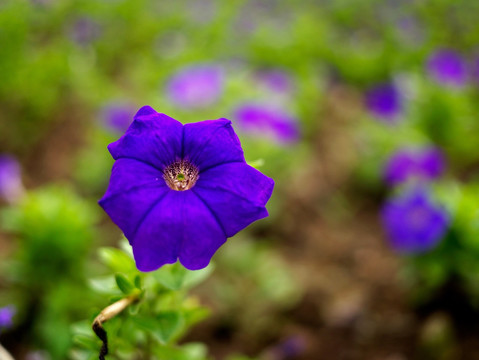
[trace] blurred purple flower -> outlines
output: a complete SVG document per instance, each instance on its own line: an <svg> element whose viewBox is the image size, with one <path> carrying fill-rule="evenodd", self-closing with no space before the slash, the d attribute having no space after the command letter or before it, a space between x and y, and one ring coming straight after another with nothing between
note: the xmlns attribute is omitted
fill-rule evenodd
<svg viewBox="0 0 479 360"><path fill-rule="evenodd" d="M284 144L290 144L299 141L300 135L299 121L282 109L268 104L247 103L242 105L235 110L233 117L235 122L240 130L253 135L270 137L279 143Z"/></svg>
<svg viewBox="0 0 479 360"><path fill-rule="evenodd" d="M416 188L406 192L401 195L386 202L382 210L382 218L386 233L393 248L400 253L419 253L428 251L434 248L445 235L449 225L449 217L445 210L440 206L432 202L426 189L422 188Z"/></svg>
<svg viewBox="0 0 479 360"><path fill-rule="evenodd" d="M133 105L126 103L116 102L107 104L102 110L102 118L104 125L109 129L121 133L125 132L131 123L136 110Z"/></svg>
<svg viewBox="0 0 479 360"><path fill-rule="evenodd" d="M273 92L282 94L291 92L293 87L291 76L287 72L277 69L272 70L265 70L257 72L256 79L260 85Z"/></svg>
<svg viewBox="0 0 479 360"><path fill-rule="evenodd" d="M70 36L73 41L79 45L84 46L88 45L97 38L99 37L100 33L100 26L97 22L92 19L88 17L84 16L85 17L80 17L75 20L74 21L70 29Z"/></svg>
<svg viewBox="0 0 479 360"><path fill-rule="evenodd" d="M402 102L402 97L398 88L392 83L381 83L372 87L366 92L365 101L365 105L370 113L377 118L390 122L394 122L401 114L403 106Z"/></svg>
<svg viewBox="0 0 479 360"><path fill-rule="evenodd" d="M11 305L4 307L0 308L0 332L5 329L10 329L13 325L13 318L16 312L16 308L12 305Z"/></svg>
<svg viewBox="0 0 479 360"><path fill-rule="evenodd" d="M184 125L164 114L159 114L148 105L138 111L131 126L119 140L109 145L109 150L115 160L108 189L99 203L111 218L122 230L132 246L137 267L141 271L153 271L165 264L174 263L178 260L188 269L195 270L206 267L214 253L227 239L253 222L269 215L265 207L272 193L274 181L245 163L242 147L228 119L203 121Z"/></svg>
<svg viewBox="0 0 479 360"><path fill-rule="evenodd" d="M445 159L441 150L435 147L426 147L428 148L416 149L407 148L399 150L391 156L386 165L384 171L384 180L390 185L395 185L403 183L413 178L424 180L431 180L440 177L444 171L445 167Z"/></svg>
<svg viewBox="0 0 479 360"><path fill-rule="evenodd" d="M19 164L16 159L12 156L8 155L0 155L0 197L11 203L13 203L20 199L24 191L21 176L21 168Z"/></svg>
<svg viewBox="0 0 479 360"><path fill-rule="evenodd" d="M223 91L223 72L220 66L214 65L198 65L185 68L181 70L172 77L167 85L167 92L170 99L173 103L181 107L190 108L198 108L210 106L219 99Z"/></svg>
<svg viewBox="0 0 479 360"><path fill-rule="evenodd" d="M297 336L291 336L282 342L278 344L271 349L271 358L275 360L282 360L291 359L295 358L299 356L304 352L306 348L306 344L304 338Z"/></svg>
<svg viewBox="0 0 479 360"><path fill-rule="evenodd" d="M429 57L426 64L429 75L431 77L440 84L449 85L459 87L464 85L467 80L467 67L465 61L458 52L450 49L441 49L432 53Z"/></svg>

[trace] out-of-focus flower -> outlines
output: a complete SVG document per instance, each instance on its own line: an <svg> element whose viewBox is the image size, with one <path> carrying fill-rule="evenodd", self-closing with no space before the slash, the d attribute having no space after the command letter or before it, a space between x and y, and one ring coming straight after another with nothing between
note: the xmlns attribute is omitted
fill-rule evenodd
<svg viewBox="0 0 479 360"><path fill-rule="evenodd" d="M399 90L393 83L381 83L372 87L366 92L365 103L367 109L376 118L389 122L393 122L397 120L401 114L403 109L403 100Z"/></svg>
<svg viewBox="0 0 479 360"><path fill-rule="evenodd" d="M107 128L120 133L124 132L132 122L132 119L136 109L131 104L118 102L107 104L102 110L102 119L104 124Z"/></svg>
<svg viewBox="0 0 479 360"><path fill-rule="evenodd" d="M220 66L214 65L197 65L184 68L172 77L167 85L167 92L171 101L178 106L186 108L198 108L210 106L219 99L223 91L223 72Z"/></svg>
<svg viewBox="0 0 479 360"><path fill-rule="evenodd" d="M432 53L429 57L426 64L428 75L441 84L459 87L464 85L467 80L467 67L465 61L458 52L450 49L441 49Z"/></svg>
<svg viewBox="0 0 479 360"><path fill-rule="evenodd" d="M277 93L283 94L291 92L293 87L291 76L287 72L277 69L267 70L260 71L256 73L256 79L259 84L264 87L268 90Z"/></svg>
<svg viewBox="0 0 479 360"><path fill-rule="evenodd" d="M415 188L404 193L400 196L387 201L382 210L382 218L386 233L392 247L397 251L401 253L419 253L428 251L436 247L446 233L449 225L449 217L445 210L440 206L432 201L427 190L423 188Z"/></svg>
<svg viewBox="0 0 479 360"><path fill-rule="evenodd" d="M10 203L15 203L22 197L24 193L24 189L23 184L21 178L21 169L19 164L16 159L12 156L8 155L0 155L0 197Z"/></svg>
<svg viewBox="0 0 479 360"><path fill-rule="evenodd" d="M268 104L248 103L240 106L234 111L233 118L239 129L244 132L259 137L269 137L281 144L289 144L297 142L300 136L299 121L282 109Z"/></svg>
<svg viewBox="0 0 479 360"><path fill-rule="evenodd" d="M178 259L186 268L194 270L206 267L214 253L227 239L253 222L269 215L265 207L272 193L274 182L246 163L239 140L228 119L211 120L183 125L179 122L163 114L159 114L148 105L139 110L127 132L117 141L109 145L109 150L115 160L108 189L99 203L112 219L122 230L132 246L137 268L142 271L151 271L169 263L175 263Z"/></svg>
<svg viewBox="0 0 479 360"><path fill-rule="evenodd" d="M399 150L392 155L385 166L384 173L384 178L387 183L391 185L395 185L406 182L411 179L417 179L425 181L435 179L441 176L445 168L445 161L444 156L440 149L433 147L426 147L428 148L417 149L407 148Z"/></svg>
<svg viewBox="0 0 479 360"><path fill-rule="evenodd" d="M265 358L269 360L285 360L297 358L299 356L304 352L306 348L306 344L304 338L297 336L292 336L274 346L267 351Z"/></svg>
<svg viewBox="0 0 479 360"><path fill-rule="evenodd" d="M8 329L12 327L13 325L13 317L15 316L16 310L16 308L12 305L11 305L0 308L0 331Z"/></svg>
<svg viewBox="0 0 479 360"><path fill-rule="evenodd" d="M80 17L75 20L74 21L70 29L70 36L73 41L79 45L86 46L99 37L101 31L100 26L98 23L89 17L83 16L85 17Z"/></svg>

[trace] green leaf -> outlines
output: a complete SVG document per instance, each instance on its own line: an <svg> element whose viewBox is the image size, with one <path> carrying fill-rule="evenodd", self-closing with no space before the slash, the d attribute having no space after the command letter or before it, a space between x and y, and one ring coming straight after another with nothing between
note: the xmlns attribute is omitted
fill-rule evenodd
<svg viewBox="0 0 479 360"><path fill-rule="evenodd" d="M138 326L140 328L155 335L155 336L162 344L166 344L175 339L175 337L181 333L185 324L183 316L178 311L167 311L159 313L156 317L147 317L138 315L132 318L132 319Z"/></svg>
<svg viewBox="0 0 479 360"><path fill-rule="evenodd" d="M99 255L101 259L112 271L117 272L127 273L136 271L136 267L133 259L126 253L119 249L113 248L100 248L99 251Z"/></svg>
<svg viewBox="0 0 479 360"><path fill-rule="evenodd" d="M83 348L97 351L98 349L98 339L97 339L92 336L91 336L80 334L73 336L73 340L75 344Z"/></svg>
<svg viewBox="0 0 479 360"><path fill-rule="evenodd" d="M178 360L204 360L208 359L207 354L207 349L205 345L201 343L189 343L181 346L182 347L159 346L155 348L155 353L159 359Z"/></svg>
<svg viewBox="0 0 479 360"><path fill-rule="evenodd" d="M137 276L135 276L134 280L134 284L136 288L140 290L142 289L141 278L138 274Z"/></svg>
<svg viewBox="0 0 479 360"><path fill-rule="evenodd" d="M248 166L249 165L254 168L257 169L263 166L265 162L264 159L260 158L259 159L249 162L248 161Z"/></svg>
<svg viewBox="0 0 479 360"><path fill-rule="evenodd" d="M116 274L115 276L115 280L118 287L124 294L128 295L132 293L135 288L134 286L124 275L120 274Z"/></svg>
<svg viewBox="0 0 479 360"><path fill-rule="evenodd" d="M168 289L173 290L177 290L181 288L184 282L185 277L188 270L183 267L178 261L177 263L170 265L166 265L161 268L153 273L154 278L162 285Z"/></svg>
<svg viewBox="0 0 479 360"><path fill-rule="evenodd" d="M117 288L115 282L115 280L110 276L112 275L107 275L109 276L90 279L88 282L90 287L98 293L107 294L117 293Z"/></svg>
<svg viewBox="0 0 479 360"><path fill-rule="evenodd" d="M179 312L169 311L160 313L156 318L157 323L158 327L157 331L155 332L163 343L167 343L174 338L175 335L179 333L184 325L184 319Z"/></svg>

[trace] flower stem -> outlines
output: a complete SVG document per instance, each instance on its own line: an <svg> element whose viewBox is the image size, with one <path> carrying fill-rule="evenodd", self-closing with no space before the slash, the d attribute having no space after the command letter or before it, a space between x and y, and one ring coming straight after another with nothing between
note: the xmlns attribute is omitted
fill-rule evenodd
<svg viewBox="0 0 479 360"><path fill-rule="evenodd" d="M94 320L92 326L93 330L99 339L103 342L99 355L99 360L104 360L106 355L108 354L108 343L107 334L103 327L103 323L111 319L117 315L129 306L139 300L139 294L133 294L116 302L108 306L100 312L100 313Z"/></svg>

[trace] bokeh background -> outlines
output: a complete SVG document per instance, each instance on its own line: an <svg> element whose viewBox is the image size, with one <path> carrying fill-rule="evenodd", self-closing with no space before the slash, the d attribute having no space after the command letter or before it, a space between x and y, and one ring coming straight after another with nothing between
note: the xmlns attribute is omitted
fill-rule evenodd
<svg viewBox="0 0 479 360"><path fill-rule="evenodd" d="M151 0L2 0L0 6L0 194L2 198L0 242L0 342L19 360L79 358L71 325L89 318L108 302L91 279L106 272L97 250L104 246L120 246L121 233L96 204L106 188L113 162L105 147L124 133L137 109L146 104L184 123L225 117L231 119L243 145L247 161L277 182L269 207L270 217L249 227L222 247L214 258L215 268L209 279L192 291L196 298L210 309L210 315L186 334L182 341L204 342L209 357L217 359L359 359L376 360L479 359L479 3L468 0L342 0L338 1L238 0L157 1Z"/></svg>

